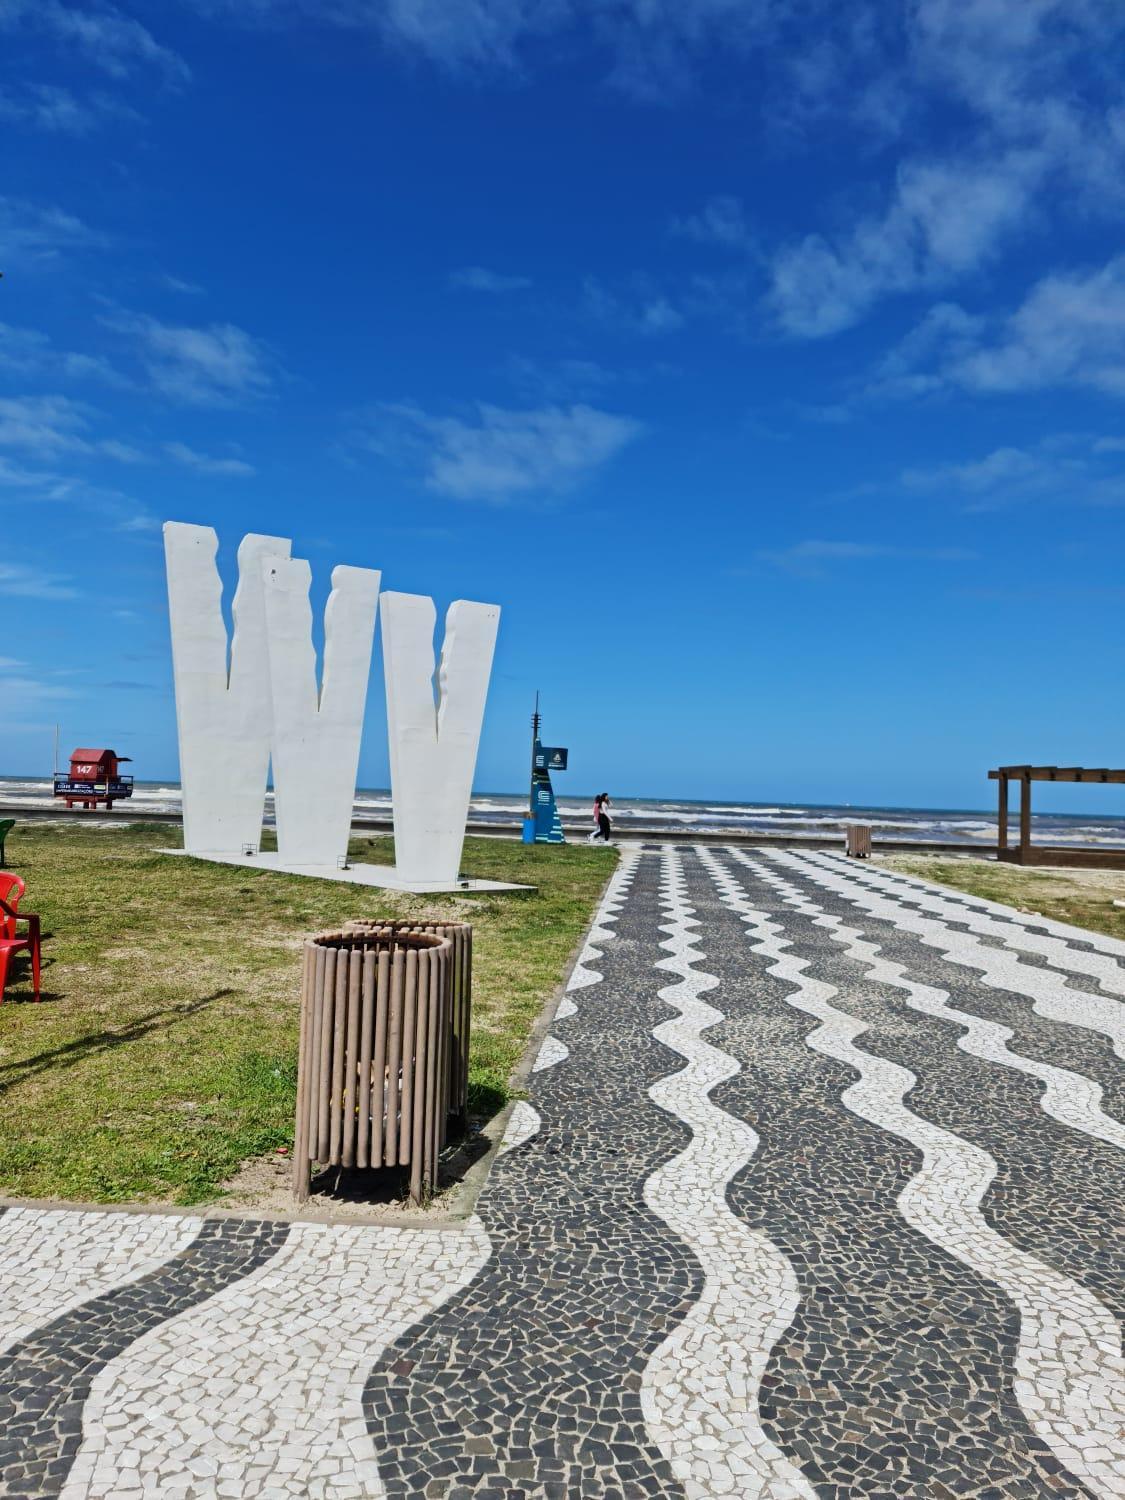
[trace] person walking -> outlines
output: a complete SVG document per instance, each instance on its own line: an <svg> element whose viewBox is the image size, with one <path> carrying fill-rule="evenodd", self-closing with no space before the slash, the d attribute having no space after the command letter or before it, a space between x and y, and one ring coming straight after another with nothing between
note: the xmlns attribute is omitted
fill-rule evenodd
<svg viewBox="0 0 1125 1500"><path fill-rule="evenodd" d="M593 818L596 826L589 836L588 842L602 841L607 844L611 842L611 824L608 812L610 801L608 793L601 793L596 796L593 809Z"/></svg>

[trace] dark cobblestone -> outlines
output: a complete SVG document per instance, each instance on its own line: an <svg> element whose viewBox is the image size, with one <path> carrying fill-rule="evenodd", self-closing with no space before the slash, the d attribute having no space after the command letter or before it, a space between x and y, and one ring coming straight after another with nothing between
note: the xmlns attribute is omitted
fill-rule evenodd
<svg viewBox="0 0 1125 1500"><path fill-rule="evenodd" d="M850 1067L811 1051L805 1041L819 1023L785 1003L797 985L765 971L773 961L755 954L753 932L718 899L718 891L698 863L688 863L690 897L704 923L705 967L722 978L727 1019L708 1032L708 1041L741 1059L745 1070L714 1091L714 1103L751 1122L762 1138L758 1152L732 1184L727 1198L736 1212L769 1237L791 1261L802 1293L797 1315L777 1343L762 1383L760 1410L764 1428L824 1497L934 1500L940 1482L975 1496L990 1486L999 1500L1088 1495L1070 1476L1057 1476L1047 1448L1029 1428L1011 1389L1019 1316L999 1290L909 1227L896 1206L899 1195L921 1164L920 1152L849 1111L839 1097L858 1077ZM746 868L723 861L754 906L778 922L780 938L799 940L798 915ZM826 965L812 964L805 975L837 984L840 966L838 949Z"/></svg>
<svg viewBox="0 0 1125 1500"><path fill-rule="evenodd" d="M698 1268L687 1250L643 1204L642 1185L653 1169L683 1148L688 1132L647 1100L647 1086L677 1067L678 1058L650 1035L670 1011L654 994L666 981L652 968L658 953L657 859L644 856L597 967L604 981L574 993L578 1013L552 1028L571 1050L569 1059L532 1076L531 1100L544 1121L539 1135L497 1163L478 1207L496 1254L468 1290L400 1340L372 1374L366 1393L368 1420L389 1496L419 1496L437 1472L449 1475L442 1500L514 1496L523 1487L534 1497L676 1496L683 1492L647 1438L639 1398L639 1378L649 1356L699 1294ZM412 1364L405 1377L392 1372L403 1359Z"/></svg>

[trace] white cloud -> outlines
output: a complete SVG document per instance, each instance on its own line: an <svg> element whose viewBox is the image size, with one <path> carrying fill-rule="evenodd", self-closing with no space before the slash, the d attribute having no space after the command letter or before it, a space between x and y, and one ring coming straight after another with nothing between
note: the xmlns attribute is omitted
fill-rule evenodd
<svg viewBox="0 0 1125 1500"><path fill-rule="evenodd" d="M1115 0L914 0L904 6L807 0L796 18L777 6L774 27L760 34L775 43L763 105L767 120L798 131L869 127L906 146L892 162L890 179L861 193L854 173L843 185L848 198L825 197L828 224L775 248L768 260L765 312L782 332L796 338L823 338L855 325L883 298L941 288L979 273L1023 236L1053 228L1061 216L1118 216L1125 207L1125 88L1120 71L1098 61L1115 55L1125 37L1125 9ZM720 195L674 225L681 234L728 250L750 264L762 256L738 199ZM939 143L919 150L918 141Z"/></svg>
<svg viewBox="0 0 1125 1500"><path fill-rule="evenodd" d="M769 259L767 309L778 327L793 337L821 338L853 326L883 298L951 286L987 267L1021 236L1073 214L1117 215L1125 202L1125 84L1115 59L1125 38L1125 7L1117 0L911 0L898 6L876 0L804 0L787 5L775 0L463 0L187 0L196 7L237 21L290 20L366 31L447 67L502 70L517 78L537 67L588 57L614 86L647 103L664 103L693 86L751 76L774 133L874 131L884 152L870 160L873 179L862 194L853 161L846 202L826 197L825 218L810 221L816 231L775 247ZM677 221L681 233L753 260L759 256L739 201L727 193ZM682 298L657 293L644 307L623 309L637 327L668 328L696 309ZM754 70L731 69L731 59L756 58Z"/></svg>
<svg viewBox="0 0 1125 1500"><path fill-rule="evenodd" d="M176 462L203 475L219 477L223 476L234 477L252 476L256 471L252 465L240 459L231 457L214 457L200 452L181 442L169 442L164 444L164 452Z"/></svg>
<svg viewBox="0 0 1125 1500"><path fill-rule="evenodd" d="M512 410L481 403L474 421L431 415L412 405L386 403L375 411L375 428L358 440L379 453L420 463L427 488L453 498L499 503L565 492L587 478L623 450L643 431L640 422L581 404Z"/></svg>
<svg viewBox="0 0 1125 1500"><path fill-rule="evenodd" d="M519 391L533 401L556 403L599 396L608 388L618 384L623 378L620 372L608 368L593 360L577 358L564 358L556 360L538 360L513 355L507 363L506 371Z"/></svg>
<svg viewBox="0 0 1125 1500"><path fill-rule="evenodd" d="M27 83L21 87L0 89L0 118L20 124L26 124L56 134L83 135L109 120L138 120L140 116L122 101L104 93L94 93L82 98L67 88L53 84Z"/></svg>
<svg viewBox="0 0 1125 1500"><path fill-rule="evenodd" d="M47 335L37 330L0 323L0 368L16 373L79 380L92 380L112 386L121 386L128 383L103 357L57 349Z"/></svg>
<svg viewBox="0 0 1125 1500"><path fill-rule="evenodd" d="M149 531L157 528L159 523L145 507L120 490L91 482L81 474L59 468L53 470L31 469L0 455L0 488L19 490L21 505L36 504L73 507L85 517L96 515L119 531Z"/></svg>
<svg viewBox="0 0 1125 1500"><path fill-rule="evenodd" d="M441 63L453 66L491 64L514 66L519 43L529 36L548 31L570 11L566 0L469 0L452 6L444 0L384 0L372 7L361 0L347 0L337 8L337 14L363 26L373 20L388 37L422 52Z"/></svg>
<svg viewBox="0 0 1125 1500"><path fill-rule="evenodd" d="M65 252L93 248L104 248L109 242L105 236L91 229L76 217L55 206L35 204L25 200L0 195L0 258L6 266L21 264L29 267L54 265Z"/></svg>
<svg viewBox="0 0 1125 1500"><path fill-rule="evenodd" d="M241 328L228 324L212 324L205 327L173 326L146 314L121 311L105 315L102 322L128 338L154 386L171 399L197 405L230 405L265 395L276 381L276 363L266 345Z"/></svg>
<svg viewBox="0 0 1125 1500"><path fill-rule="evenodd" d="M4 455L0 455L0 487L33 491L41 494L47 492L59 482L59 476L53 473L30 469L19 463L15 462Z"/></svg>
<svg viewBox="0 0 1125 1500"><path fill-rule="evenodd" d="M673 331L681 327L685 320L683 314L664 297L657 297L644 303L639 311L638 326L643 333L661 333Z"/></svg>
<svg viewBox="0 0 1125 1500"><path fill-rule="evenodd" d="M1031 447L1001 446L979 458L902 471L897 488L914 493L928 494L957 501L970 511L998 510L1031 503L1071 507L1078 505L1101 507L1125 505L1125 479L1115 455L1125 448L1125 443L1115 439L1064 434L1047 437Z"/></svg>
<svg viewBox="0 0 1125 1500"><path fill-rule="evenodd" d="M1094 389L1115 397L1125 396L1125 254L1099 268L1050 274L1032 287L1022 304L1009 315L989 318L969 314L955 304L938 304L881 364L868 390L871 395L910 396L955 386L982 393L1006 393L1061 387Z"/></svg>
<svg viewBox="0 0 1125 1500"><path fill-rule="evenodd" d="M411 50L446 68L503 71L518 75L527 69L531 48L569 31L584 33L610 86L644 103L664 103L693 86L697 61L721 48L741 50L775 36L774 7L769 0L460 0L335 0L328 6L320 0L192 0L197 8L243 23L305 19L375 33L398 48Z"/></svg>
<svg viewBox="0 0 1125 1500"><path fill-rule="evenodd" d="M203 295L205 290L201 285L167 273L160 275L159 281L167 289L185 295L194 296Z"/></svg>
<svg viewBox="0 0 1125 1500"><path fill-rule="evenodd" d="M0 560L0 594L16 597L58 600L76 598L77 594L69 577L36 567Z"/></svg>
<svg viewBox="0 0 1125 1500"><path fill-rule="evenodd" d="M69 54L79 52L115 80L121 80L140 67L157 68L169 82L187 82L191 72L182 58L159 42L141 22L108 4L88 6L68 4L61 0L6 0L0 7L0 28L25 27L47 33Z"/></svg>
<svg viewBox="0 0 1125 1500"><path fill-rule="evenodd" d="M1092 46L1109 45L1121 32L1122 16L1114 0L916 0L910 28L911 60L918 81L951 94L971 111L987 119L996 130L1008 138L1064 134L1076 125L1077 92L1069 89L1074 65L1089 68Z"/></svg>
<svg viewBox="0 0 1125 1500"><path fill-rule="evenodd" d="M13 724L7 717L13 710L17 713L30 703L49 703L55 700L71 699L79 696L75 689L63 683L24 676L11 676L0 672L0 692L6 705L6 718L5 727L26 728L27 724L18 717ZM52 599L77 597L73 592L53 592L45 593L33 592L22 596ZM0 569L0 593L4 592L3 575ZM8 592L19 593L17 589Z"/></svg>
<svg viewBox="0 0 1125 1500"><path fill-rule="evenodd" d="M940 101L986 123L1010 140L1043 130L1043 115L1065 116L1077 106L1071 71L1099 45L1105 56L1125 25L1118 0L912 0L906 5L887 5L884 0L804 0L784 5L771 0L436 0L186 0L198 10L243 24L305 21L368 32L449 68L492 69L524 76L535 64L572 56L575 36L584 41L613 86L644 103L664 103L696 84L707 62L761 54L769 64L761 91L766 119L782 115L785 128L846 119L893 136L904 128L921 102Z"/></svg>
<svg viewBox="0 0 1125 1500"><path fill-rule="evenodd" d="M495 294L524 289L532 285L531 279L525 276L499 273L480 266L471 266L452 272L449 277L449 287L458 290L469 290Z"/></svg>
<svg viewBox="0 0 1125 1500"><path fill-rule="evenodd" d="M32 454L38 461L57 463L67 458L106 459L129 466L153 462L157 455L115 438L94 437L92 430L97 413L89 406L58 395L0 399L0 447ZM26 469L0 456L0 485L38 490L41 498L59 500L95 496L113 502L112 509L132 527L135 517L121 517L119 502L127 498L118 493L87 485L86 481L51 472ZM207 476L245 477L256 473L253 466L239 457L207 455L178 440L164 443L160 452L175 463Z"/></svg>
<svg viewBox="0 0 1125 1500"><path fill-rule="evenodd" d="M901 475L901 483L907 489L932 491L953 490L973 496L992 496L1000 492L1026 492L1029 486L1038 489L1042 487L1045 471L1043 456L1015 447L1003 447L994 450L981 459L959 463L949 463L929 469L907 469Z"/></svg>
<svg viewBox="0 0 1125 1500"><path fill-rule="evenodd" d="M761 549L754 554L758 560L798 576L821 577L832 564L886 560L954 563L976 561L978 555L970 550L954 547L920 547L840 540L810 539L779 549Z"/></svg>
<svg viewBox="0 0 1125 1500"><path fill-rule="evenodd" d="M986 318L970 314L955 303L939 303L930 308L921 321L880 362L865 392L866 396L895 398L925 395L945 385L945 377L934 368L936 361L954 357L961 357L975 349L987 326Z"/></svg>
<svg viewBox="0 0 1125 1500"><path fill-rule="evenodd" d="M94 446L94 450L100 455L125 464L136 464L143 463L148 461L146 454L133 445L114 439L100 439Z"/></svg>
<svg viewBox="0 0 1125 1500"><path fill-rule="evenodd" d="M106 459L129 465L147 461L144 453L129 443L92 436L93 419L97 414L86 405L56 395L0 399L0 447L31 455L36 462L52 466L31 468L0 453L0 488L19 490L23 503L70 505L100 516L119 530L150 529L155 523L146 508L121 491L91 481L82 471L91 460Z"/></svg>
<svg viewBox="0 0 1125 1500"><path fill-rule="evenodd" d="M996 339L954 359L949 366L950 378L981 391L1015 391L1063 385L1089 386L1114 396L1125 396L1125 254L1094 271L1049 275L1034 287L1020 308L1009 317Z"/></svg>
<svg viewBox="0 0 1125 1500"><path fill-rule="evenodd" d="M674 218L671 231L685 238L730 249L745 250L757 248L757 240L749 225L744 206L738 198L730 195L717 195L709 200L699 212Z"/></svg>
<svg viewBox="0 0 1125 1500"><path fill-rule="evenodd" d="M15 398L0 398L0 446L16 448L43 457L50 457L61 452L88 452L92 447L82 435L90 425L89 408L60 395Z"/></svg>
<svg viewBox="0 0 1125 1500"><path fill-rule="evenodd" d="M836 333L860 320L880 297L941 285L974 270L997 253L1006 236L1024 219L1044 169L1043 160L1023 151L995 162L971 166L953 161L908 162L902 166L890 206L881 215L865 217L835 244L816 234L778 252L772 264L767 305L783 330L793 336L817 338Z"/></svg>
<svg viewBox="0 0 1125 1500"><path fill-rule="evenodd" d="M623 295L612 292L592 276L583 282L583 296L588 314L597 320L631 333L647 336L657 336L676 331L684 325L684 315L666 296L651 286L646 278L636 278L636 285Z"/></svg>
<svg viewBox="0 0 1125 1500"><path fill-rule="evenodd" d="M86 435L92 427L93 409L63 396L48 395L0 399L0 447L14 448L50 461L61 455L80 455L88 457L103 457L127 464L143 463L145 455L133 445L114 439L92 438Z"/></svg>

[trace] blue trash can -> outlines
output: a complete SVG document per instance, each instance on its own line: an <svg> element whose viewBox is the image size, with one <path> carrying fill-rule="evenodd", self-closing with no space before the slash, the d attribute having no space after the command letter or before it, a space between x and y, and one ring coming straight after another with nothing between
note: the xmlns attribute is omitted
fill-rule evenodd
<svg viewBox="0 0 1125 1500"><path fill-rule="evenodd" d="M525 816L522 825L522 842L526 844L533 844L535 840L536 821L534 817L530 816Z"/></svg>

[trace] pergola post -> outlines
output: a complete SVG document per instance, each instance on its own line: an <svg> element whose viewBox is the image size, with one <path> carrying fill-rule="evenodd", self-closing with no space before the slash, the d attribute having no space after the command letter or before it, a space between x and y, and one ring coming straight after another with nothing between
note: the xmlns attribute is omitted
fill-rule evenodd
<svg viewBox="0 0 1125 1500"><path fill-rule="evenodd" d="M1008 847L1009 787L1007 776L1001 772L998 776L998 848L1005 851Z"/></svg>
<svg viewBox="0 0 1125 1500"><path fill-rule="evenodd" d="M1019 846L1021 863L1026 861L1031 845L1031 778L1030 773L1026 772L1021 776L1020 787L1020 833Z"/></svg>

